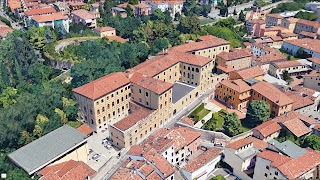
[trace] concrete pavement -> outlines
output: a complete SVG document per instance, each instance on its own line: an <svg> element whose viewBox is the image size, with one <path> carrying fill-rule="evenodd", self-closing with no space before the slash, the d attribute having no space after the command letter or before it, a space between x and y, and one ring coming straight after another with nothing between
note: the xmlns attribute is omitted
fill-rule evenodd
<svg viewBox="0 0 320 180"><path fill-rule="evenodd" d="M251 8L252 5L253 7L253 1L249 1L251 2L241 4L236 6L232 6L228 7L228 10L229 14L232 14L234 10L235 8L238 13L240 12L240 11L245 9L246 8ZM220 10L218 9L214 9L207 15L211 18L217 20L221 18L225 18L220 16L219 17Z"/></svg>

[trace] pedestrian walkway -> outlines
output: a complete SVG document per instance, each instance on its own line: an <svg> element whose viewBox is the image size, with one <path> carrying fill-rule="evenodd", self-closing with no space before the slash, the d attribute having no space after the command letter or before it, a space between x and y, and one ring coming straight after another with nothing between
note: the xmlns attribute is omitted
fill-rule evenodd
<svg viewBox="0 0 320 180"><path fill-rule="evenodd" d="M206 122L212 118L212 116L213 112L209 112L203 119L198 121L194 126L194 127L199 128L201 128Z"/></svg>

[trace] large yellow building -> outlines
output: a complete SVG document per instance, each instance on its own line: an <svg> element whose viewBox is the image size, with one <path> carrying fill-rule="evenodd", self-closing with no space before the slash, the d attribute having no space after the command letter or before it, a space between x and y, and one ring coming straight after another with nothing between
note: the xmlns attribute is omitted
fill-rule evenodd
<svg viewBox="0 0 320 180"><path fill-rule="evenodd" d="M167 123L171 117L209 88L213 88L216 80L212 75L216 55L223 51L229 51L230 47L230 43L222 39L212 36L201 36L199 42L192 42L171 48L142 63L123 73L119 72L110 74L73 90L82 113L81 118L97 131L107 127L114 145L120 148L126 148L141 141L152 132Z"/></svg>

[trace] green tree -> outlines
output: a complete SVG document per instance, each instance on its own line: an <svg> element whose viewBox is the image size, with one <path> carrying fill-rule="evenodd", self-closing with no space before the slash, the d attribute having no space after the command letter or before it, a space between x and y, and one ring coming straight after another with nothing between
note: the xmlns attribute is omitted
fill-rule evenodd
<svg viewBox="0 0 320 180"><path fill-rule="evenodd" d="M154 55L155 55L163 50L167 49L171 46L168 40L169 39L164 38L160 38L160 39L155 40L152 46L151 50L151 54Z"/></svg>
<svg viewBox="0 0 320 180"><path fill-rule="evenodd" d="M166 10L164 13L164 23L168 25L172 23L172 19L171 14L169 10Z"/></svg>
<svg viewBox="0 0 320 180"><path fill-rule="evenodd" d="M226 180L223 175L218 175L214 177L209 180Z"/></svg>
<svg viewBox="0 0 320 180"><path fill-rule="evenodd" d="M56 107L55 111L59 116L61 120L62 125L63 124L66 124L68 121L67 117L65 113L65 111L64 113L61 109L57 108Z"/></svg>
<svg viewBox="0 0 320 180"><path fill-rule="evenodd" d="M320 148L320 137L314 134L313 134L309 136L308 136L304 139L303 146L304 147L309 147L315 150L318 150L319 152Z"/></svg>
<svg viewBox="0 0 320 180"><path fill-rule="evenodd" d="M136 5L140 2L137 0L129 0L129 4Z"/></svg>
<svg viewBox="0 0 320 180"><path fill-rule="evenodd" d="M297 52L296 57L303 59L308 59L306 58L312 57L312 55L306 52L305 52L303 48L299 48L299 50Z"/></svg>
<svg viewBox="0 0 320 180"><path fill-rule="evenodd" d="M37 138L40 138L42 135L42 130L41 126L37 125L36 124L33 130L33 136Z"/></svg>
<svg viewBox="0 0 320 180"><path fill-rule="evenodd" d="M293 80L290 76L291 75L287 72L289 71L283 71L282 77L283 79L284 80L290 84Z"/></svg>
<svg viewBox="0 0 320 180"><path fill-rule="evenodd" d="M46 116L39 114L38 114L36 118L36 123L39 125L43 124L49 121L49 120Z"/></svg>
<svg viewBox="0 0 320 180"><path fill-rule="evenodd" d="M165 19L165 15L160 9L156 9L152 14L150 18L152 20L158 20L163 21Z"/></svg>
<svg viewBox="0 0 320 180"><path fill-rule="evenodd" d="M181 15L178 11L175 15L175 21L180 21L181 19Z"/></svg>
<svg viewBox="0 0 320 180"><path fill-rule="evenodd" d="M193 9L196 5L196 1L194 0L186 0L184 3L182 11L186 16L192 16L193 14Z"/></svg>
<svg viewBox="0 0 320 180"><path fill-rule="evenodd" d="M220 15L224 17L227 17L228 15L228 7L227 6L224 6L220 7Z"/></svg>
<svg viewBox="0 0 320 180"><path fill-rule="evenodd" d="M134 17L134 13L132 8L129 6L128 5L125 9L128 17Z"/></svg>
<svg viewBox="0 0 320 180"><path fill-rule="evenodd" d="M204 6L200 6L202 7L202 11L201 14L205 17L207 17L211 10L211 7L208 5L202 5Z"/></svg>
<svg viewBox="0 0 320 180"><path fill-rule="evenodd" d="M137 47L137 56L140 60L140 62L148 58L149 53L150 49L150 46L145 42L140 42L139 44L138 42L136 49Z"/></svg>
<svg viewBox="0 0 320 180"><path fill-rule="evenodd" d="M314 13L299 11L294 17L299 19L303 19L312 21L316 21L318 18L316 14Z"/></svg>
<svg viewBox="0 0 320 180"><path fill-rule="evenodd" d="M6 87L2 92L0 95L0 106L4 107L2 108L7 108L11 105L15 103L16 103L17 94L17 90L12 87Z"/></svg>
<svg viewBox="0 0 320 180"><path fill-rule="evenodd" d="M247 110L246 118L250 121L256 123L260 124L261 123L267 120L270 116L270 106L266 101L258 100L252 100L254 101L250 102L248 107Z"/></svg>
<svg viewBox="0 0 320 180"><path fill-rule="evenodd" d="M25 145L31 142L32 140L29 133L30 132L24 131L21 132L21 136L23 143L23 145Z"/></svg>
<svg viewBox="0 0 320 180"><path fill-rule="evenodd" d="M177 29L183 33L190 34L197 34L200 30L200 20L195 16L186 16L188 17L183 17L180 22L177 28Z"/></svg>
<svg viewBox="0 0 320 180"><path fill-rule="evenodd" d="M241 123L239 119L238 118L237 114L233 112L234 113L228 114L224 117L224 122L223 127L225 131L225 133L231 136L234 136L241 133L242 132L241 127Z"/></svg>
<svg viewBox="0 0 320 180"><path fill-rule="evenodd" d="M239 14L239 16L238 20L242 22L246 21L245 20L245 16L243 11L241 10Z"/></svg>

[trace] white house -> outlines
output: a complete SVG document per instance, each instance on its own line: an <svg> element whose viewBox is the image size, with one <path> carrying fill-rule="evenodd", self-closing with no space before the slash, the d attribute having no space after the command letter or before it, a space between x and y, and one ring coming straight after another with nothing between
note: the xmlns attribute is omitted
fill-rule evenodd
<svg viewBox="0 0 320 180"><path fill-rule="evenodd" d="M307 53L312 55L312 57L320 58L320 40L316 39L303 38L303 39L288 40L283 42L282 49L294 56L296 56L300 48L301 48Z"/></svg>
<svg viewBox="0 0 320 180"><path fill-rule="evenodd" d="M31 24L37 27L41 27L48 26L53 28L54 29L56 24L57 25L64 27L64 28L68 33L69 31L69 20L67 16L65 16L60 12L58 13L56 13L48 15L42 15L32 16L31 19Z"/></svg>
<svg viewBox="0 0 320 180"><path fill-rule="evenodd" d="M180 170L185 179L190 180L195 180L193 179L201 180L205 180L211 175L210 172L212 172L215 168L216 164L221 160L222 149L217 148L213 147L200 155L191 161L187 164Z"/></svg>

